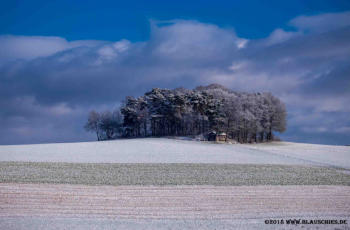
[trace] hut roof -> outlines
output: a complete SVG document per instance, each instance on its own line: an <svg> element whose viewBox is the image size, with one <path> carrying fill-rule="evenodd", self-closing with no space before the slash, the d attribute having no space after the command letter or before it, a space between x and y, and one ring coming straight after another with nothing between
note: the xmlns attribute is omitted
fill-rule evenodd
<svg viewBox="0 0 350 230"><path fill-rule="evenodd" d="M157 118L164 117L164 115L160 115L156 114L157 115L151 115L152 118Z"/></svg>

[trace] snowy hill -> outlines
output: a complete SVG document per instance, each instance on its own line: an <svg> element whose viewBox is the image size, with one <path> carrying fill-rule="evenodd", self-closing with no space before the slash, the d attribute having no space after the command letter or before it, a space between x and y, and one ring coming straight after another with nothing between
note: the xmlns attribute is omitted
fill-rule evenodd
<svg viewBox="0 0 350 230"><path fill-rule="evenodd" d="M0 161L18 161L41 162L70 162L93 163L222 163L245 164L264 164L305 165L321 165L346 168L350 169L350 147L344 146L334 146L280 142L260 144L248 144L244 145L240 144L220 144L159 138L145 138L143 139L128 139L100 142L61 143L49 144L15 145L0 146Z"/></svg>

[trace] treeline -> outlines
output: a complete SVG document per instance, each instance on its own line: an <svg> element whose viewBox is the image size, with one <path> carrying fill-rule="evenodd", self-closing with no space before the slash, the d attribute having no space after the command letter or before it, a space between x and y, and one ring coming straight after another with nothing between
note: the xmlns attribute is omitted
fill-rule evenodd
<svg viewBox="0 0 350 230"><path fill-rule="evenodd" d="M208 86L201 86L191 90L180 88L172 90L155 88L141 96L137 98L128 96L123 102L121 107L113 112L109 112L99 113L92 111L85 126L86 130L96 132L98 140L126 137L167 136L182 136L197 135L201 134L206 135L209 131L224 132L227 134L228 138L233 139L241 143L269 141L273 139L273 132L283 132L286 128L286 112L285 105L277 98L270 93L249 93L235 92L217 84L213 84Z"/></svg>

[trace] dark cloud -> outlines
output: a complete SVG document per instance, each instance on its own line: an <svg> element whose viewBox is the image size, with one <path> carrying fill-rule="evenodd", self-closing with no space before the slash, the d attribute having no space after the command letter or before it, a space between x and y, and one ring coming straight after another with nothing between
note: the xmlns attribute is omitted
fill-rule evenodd
<svg viewBox="0 0 350 230"><path fill-rule="evenodd" d="M82 127L88 111L93 108L100 110L115 107L127 95L139 95L153 87L161 87L174 88L182 86L190 88L203 84L218 83L239 91L271 91L286 102L289 113L289 131L283 136L288 140L306 141L339 144L344 144L350 134L350 119L346 116L349 112L349 94L350 28L347 22L337 23L338 18L349 18L350 12L297 17L288 24L295 27L293 31L286 31L277 28L266 39L250 40L238 37L233 29L224 29L214 25L191 21L176 20L167 22L151 21L151 35L149 41L133 43L125 40L115 42L105 41L68 41L64 38L50 37L0 36L0 105L2 109L0 113L0 144L63 141L92 140L93 136L85 133Z"/></svg>

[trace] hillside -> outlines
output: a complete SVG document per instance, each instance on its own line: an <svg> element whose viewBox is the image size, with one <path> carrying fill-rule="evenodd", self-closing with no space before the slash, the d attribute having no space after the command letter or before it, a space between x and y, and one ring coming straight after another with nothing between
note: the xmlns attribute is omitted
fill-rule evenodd
<svg viewBox="0 0 350 230"><path fill-rule="evenodd" d="M349 219L350 148L345 146L333 146L278 142L258 144L222 144L160 138L146 138L142 139L122 139L113 141L0 146L0 229L74 229L78 226L82 229L246 229L272 229L263 222L267 219L294 218L312 219L316 218L337 219Z"/></svg>
<svg viewBox="0 0 350 230"><path fill-rule="evenodd" d="M140 139L124 139L111 141L97 142L64 143L50 144L16 145L0 146L0 161L46 162L98 163L210 163L251 164L271 164L294 165L315 165L337 167L350 169L350 147L346 146L333 146L295 143L287 142L279 142L259 144L219 144L204 142L187 141L162 138L142 138Z"/></svg>

